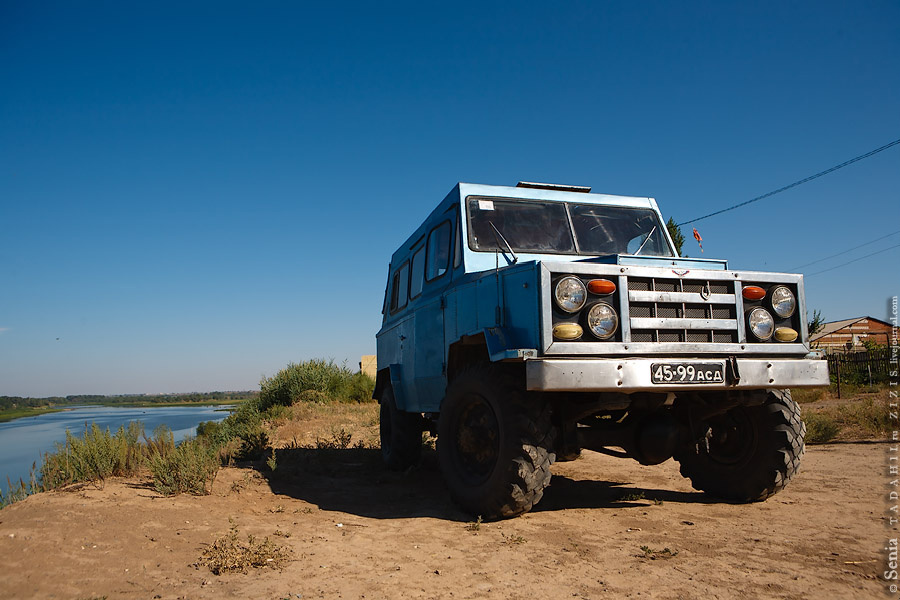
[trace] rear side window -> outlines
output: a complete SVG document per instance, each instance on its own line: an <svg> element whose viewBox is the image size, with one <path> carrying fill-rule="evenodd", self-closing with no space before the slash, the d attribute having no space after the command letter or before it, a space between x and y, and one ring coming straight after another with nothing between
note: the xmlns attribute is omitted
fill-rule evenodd
<svg viewBox="0 0 900 600"><path fill-rule="evenodd" d="M439 277L446 273L449 267L449 263L451 247L451 239L452 227L450 221L444 221L429 233L427 244L427 255L426 280L430 281Z"/></svg>
<svg viewBox="0 0 900 600"><path fill-rule="evenodd" d="M416 251L412 259L410 282L410 298L415 298L421 294L424 282L425 254L425 246Z"/></svg>
<svg viewBox="0 0 900 600"><path fill-rule="evenodd" d="M390 312L393 313L405 307L407 303L408 293L409 269L409 263L407 260L395 273L392 280L392 287L390 308Z"/></svg>

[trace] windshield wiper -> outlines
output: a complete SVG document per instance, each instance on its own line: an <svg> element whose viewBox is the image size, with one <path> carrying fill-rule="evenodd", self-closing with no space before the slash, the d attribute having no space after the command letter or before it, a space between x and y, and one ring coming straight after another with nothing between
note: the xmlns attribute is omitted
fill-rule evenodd
<svg viewBox="0 0 900 600"><path fill-rule="evenodd" d="M501 241L505 244L509 252L512 257L512 264L515 264L517 262L518 258L511 246L499 230L493 223L492 221L487 221L492 229L497 240L498 245L500 245Z"/></svg>
<svg viewBox="0 0 900 600"><path fill-rule="evenodd" d="M637 250L634 254L634 255L638 255L650 239L657 227L655 224L645 239Z"/></svg>

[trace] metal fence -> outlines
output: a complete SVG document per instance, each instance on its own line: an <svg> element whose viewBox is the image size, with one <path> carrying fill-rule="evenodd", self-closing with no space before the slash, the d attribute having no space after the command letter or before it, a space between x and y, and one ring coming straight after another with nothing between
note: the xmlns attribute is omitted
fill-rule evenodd
<svg viewBox="0 0 900 600"><path fill-rule="evenodd" d="M872 350L857 352L851 352L827 355L829 371L833 383L841 384L872 385L888 381L889 375L890 348L880 348Z"/></svg>

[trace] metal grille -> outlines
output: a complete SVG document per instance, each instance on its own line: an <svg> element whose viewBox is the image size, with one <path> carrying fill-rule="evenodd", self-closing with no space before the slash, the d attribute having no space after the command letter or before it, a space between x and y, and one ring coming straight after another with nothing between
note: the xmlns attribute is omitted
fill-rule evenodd
<svg viewBox="0 0 900 600"><path fill-rule="evenodd" d="M738 339L738 327L733 283L725 281L699 280L695 279L634 277L628 279L628 293L631 341L638 342L683 342L700 344L713 343L736 343Z"/></svg>

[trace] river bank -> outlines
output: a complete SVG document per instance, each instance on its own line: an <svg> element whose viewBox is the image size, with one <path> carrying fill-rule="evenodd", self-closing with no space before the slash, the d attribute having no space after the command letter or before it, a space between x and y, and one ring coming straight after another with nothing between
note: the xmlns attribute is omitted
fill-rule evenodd
<svg viewBox="0 0 900 600"><path fill-rule="evenodd" d="M141 421L148 434L161 425L171 428L176 443L195 433L198 424L205 421L222 421L233 409L235 404L185 403L168 405L154 404L148 406L103 406L99 405L59 408L0 423L0 490L8 491L10 482L15 483L21 479L27 482L33 469L38 471L45 453L54 451L57 444L64 441L67 431L80 436L88 424L95 423L102 429L108 428L113 432L132 421Z"/></svg>

